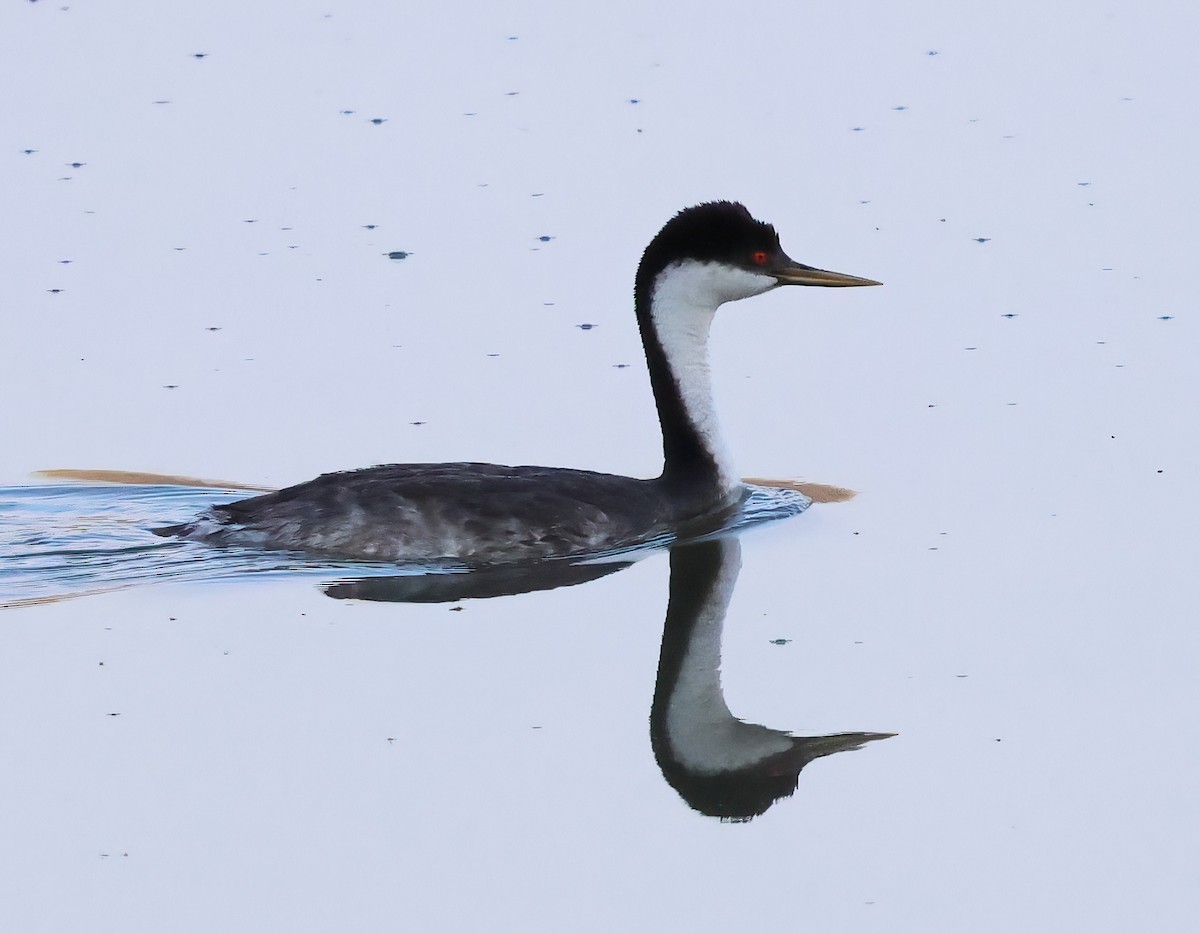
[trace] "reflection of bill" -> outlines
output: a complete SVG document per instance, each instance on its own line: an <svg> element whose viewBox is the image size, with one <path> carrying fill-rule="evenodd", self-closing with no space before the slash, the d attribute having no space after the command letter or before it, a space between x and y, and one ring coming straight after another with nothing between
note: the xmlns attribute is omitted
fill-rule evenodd
<svg viewBox="0 0 1200 933"><path fill-rule="evenodd" d="M795 792L800 771L815 758L856 749L868 742L890 737L890 733L846 733L806 738L737 719L725 703L720 681L721 636L724 620L740 567L740 546L737 538L729 537L674 548L671 553L670 595L651 716L651 739L654 753L666 780L690 806L703 814L741 822L763 813L778 800Z"/></svg>

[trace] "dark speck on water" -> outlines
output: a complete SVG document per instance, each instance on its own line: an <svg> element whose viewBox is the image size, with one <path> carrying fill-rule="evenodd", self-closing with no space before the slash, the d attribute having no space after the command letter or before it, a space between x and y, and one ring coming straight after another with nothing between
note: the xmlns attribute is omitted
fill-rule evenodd
<svg viewBox="0 0 1200 933"><path fill-rule="evenodd" d="M592 323L582 323L575 325L580 329L586 331L590 330L598 326Z"/></svg>
<svg viewBox="0 0 1200 933"><path fill-rule="evenodd" d="M977 237L973 238L975 242L980 243L984 243L989 242L991 238L985 237Z"/></svg>
<svg viewBox="0 0 1200 933"><path fill-rule="evenodd" d="M377 228L377 224L366 224L362 226L364 229L373 230Z"/></svg>
<svg viewBox="0 0 1200 933"><path fill-rule="evenodd" d="M412 253L405 251L392 251L386 254L389 259L394 260L402 260L408 258Z"/></svg>
<svg viewBox="0 0 1200 933"><path fill-rule="evenodd" d="M1167 321L1173 319L1173 315L1160 315L1157 319L1161 321Z"/></svg>
<svg viewBox="0 0 1200 933"><path fill-rule="evenodd" d="M194 53L193 56L196 59L202 59L207 57L208 53Z"/></svg>
<svg viewBox="0 0 1200 933"><path fill-rule="evenodd" d="M541 242L548 242L553 241L554 237L546 235L538 236L538 240Z"/></svg>
<svg viewBox="0 0 1200 933"><path fill-rule="evenodd" d="M774 639L770 639L770 643L774 645L781 646L790 643L793 639L783 638L778 638Z"/></svg>
<svg viewBox="0 0 1200 933"><path fill-rule="evenodd" d="M1016 313L1005 313L1000 316L1009 319L1013 319L1019 315Z"/></svg>
<svg viewBox="0 0 1200 933"><path fill-rule="evenodd" d="M370 122L375 125L380 125L386 122L386 118L381 118L377 117L371 119Z"/></svg>

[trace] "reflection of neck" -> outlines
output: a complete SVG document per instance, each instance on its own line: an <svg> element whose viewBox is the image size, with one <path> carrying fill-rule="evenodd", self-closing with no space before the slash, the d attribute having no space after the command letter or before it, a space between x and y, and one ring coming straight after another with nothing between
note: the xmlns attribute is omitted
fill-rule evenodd
<svg viewBox="0 0 1200 933"><path fill-rule="evenodd" d="M660 671L660 689L666 688L663 727L672 755L687 769L704 774L746 768L770 756L789 750L794 743L786 733L738 720L732 715L723 696L720 679L721 638L723 623L740 567L740 548L736 539L722 539L719 543L720 562L695 604L683 605L677 598L678 591L673 584L666 628L682 629L682 643L676 646L678 665L662 684L664 671ZM689 612L690 622L671 616Z"/></svg>

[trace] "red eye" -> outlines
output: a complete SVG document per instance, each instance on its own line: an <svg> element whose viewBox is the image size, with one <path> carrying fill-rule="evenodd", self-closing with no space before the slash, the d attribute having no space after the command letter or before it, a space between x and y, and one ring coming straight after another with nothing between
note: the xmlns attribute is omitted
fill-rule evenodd
<svg viewBox="0 0 1200 933"><path fill-rule="evenodd" d="M760 266L766 265L768 261L768 254L762 250L753 252L751 259L754 264Z"/></svg>

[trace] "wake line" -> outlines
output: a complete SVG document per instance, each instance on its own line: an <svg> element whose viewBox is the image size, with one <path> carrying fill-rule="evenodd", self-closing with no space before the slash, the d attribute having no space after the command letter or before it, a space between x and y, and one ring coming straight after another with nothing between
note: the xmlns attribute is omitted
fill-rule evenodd
<svg viewBox="0 0 1200 933"><path fill-rule="evenodd" d="M274 487L215 480L179 475L134 471L106 470L52 469L36 471L34 475L47 478L74 481L132 485L163 485L200 488L233 489L261 492L275 492ZM837 486L796 480L749 477L742 481L751 485L801 492L815 503L831 503L847 501L857 495L855 491Z"/></svg>

